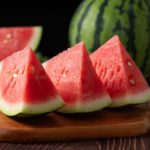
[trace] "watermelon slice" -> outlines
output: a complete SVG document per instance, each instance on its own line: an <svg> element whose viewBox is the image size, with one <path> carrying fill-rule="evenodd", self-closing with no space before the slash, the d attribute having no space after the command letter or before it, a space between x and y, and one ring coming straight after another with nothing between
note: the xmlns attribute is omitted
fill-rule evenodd
<svg viewBox="0 0 150 150"><path fill-rule="evenodd" d="M32 47L32 48L34 51L37 47L41 38L42 32L42 27L40 26L31 26L29 27L10 27L0 28L0 60L1 60L12 54L14 52L21 50L27 46Z"/></svg>
<svg viewBox="0 0 150 150"><path fill-rule="evenodd" d="M62 106L63 105L63 101L59 95L58 94L53 84L46 73L43 67L31 49L32 48L24 48L26 49L16 52L2 61L1 63L0 80L0 108L3 113L10 116L21 115L19 114L26 115L34 115L46 113L54 110Z"/></svg>
<svg viewBox="0 0 150 150"><path fill-rule="evenodd" d="M106 88L110 95L113 100L112 105L110 106L114 107L121 106L129 104L135 104L142 103L146 102L150 100L150 88L149 88L147 83L139 69L127 52L125 48L121 42L118 36L115 36L107 42L97 50L93 53L92 53L90 57L92 61L94 67L98 76L102 81L102 82Z"/></svg>
<svg viewBox="0 0 150 150"><path fill-rule="evenodd" d="M79 113L90 112L94 111L99 110L111 104L111 100L108 94L103 86L101 82L98 78L95 72L88 54L85 46L83 42L81 42L73 47L61 53L44 63L43 65L50 78L51 78L58 91L64 100L65 104L65 106L59 110L60 112L67 113Z"/></svg>

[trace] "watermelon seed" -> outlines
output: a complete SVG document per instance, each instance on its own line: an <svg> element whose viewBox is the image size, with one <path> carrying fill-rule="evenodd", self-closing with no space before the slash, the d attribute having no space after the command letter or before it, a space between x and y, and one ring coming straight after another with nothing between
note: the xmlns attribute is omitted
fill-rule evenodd
<svg viewBox="0 0 150 150"><path fill-rule="evenodd" d="M62 77L66 77L68 73L68 70L64 68L62 71Z"/></svg>
<svg viewBox="0 0 150 150"><path fill-rule="evenodd" d="M4 44L10 43L9 42L12 38L12 33L8 33L5 38L3 42L4 42Z"/></svg>
<svg viewBox="0 0 150 150"><path fill-rule="evenodd" d="M12 33L8 33L6 36L6 39L11 39L12 37Z"/></svg>
<svg viewBox="0 0 150 150"><path fill-rule="evenodd" d="M66 77L68 73L68 70L64 70L66 71L64 72L63 77Z"/></svg>
<svg viewBox="0 0 150 150"><path fill-rule="evenodd" d="M128 61L127 64L130 68L132 65L130 61Z"/></svg>
<svg viewBox="0 0 150 150"><path fill-rule="evenodd" d="M20 70L19 73L22 74L23 72L23 70Z"/></svg>
<svg viewBox="0 0 150 150"><path fill-rule="evenodd" d="M23 66L19 68L19 72L17 73L22 74L23 74L25 70L25 66Z"/></svg>
<svg viewBox="0 0 150 150"><path fill-rule="evenodd" d="M135 85L136 84L135 80L131 78L129 81L131 85Z"/></svg>
<svg viewBox="0 0 150 150"><path fill-rule="evenodd" d="M13 77L16 78L18 74L13 74Z"/></svg>

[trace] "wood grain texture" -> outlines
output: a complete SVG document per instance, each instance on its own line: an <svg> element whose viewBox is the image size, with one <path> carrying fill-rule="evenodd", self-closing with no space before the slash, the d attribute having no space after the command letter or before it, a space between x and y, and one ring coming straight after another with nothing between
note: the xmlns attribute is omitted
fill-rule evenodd
<svg viewBox="0 0 150 150"><path fill-rule="evenodd" d="M0 150L149 150L150 148L150 134L148 134L146 135L134 137L125 137L121 138L121 137L116 138L112 138L100 139L89 141L83 141L65 142L55 142L37 143L14 143L16 144L12 143L2 142L0 144Z"/></svg>
<svg viewBox="0 0 150 150"><path fill-rule="evenodd" d="M114 109L108 109L98 112L93 113L85 114L65 115L57 113L51 113L47 115L35 118L23 118L25 119L17 118L11 118L4 115L0 113L0 141L21 142L31 142L54 141L60 141L83 140L88 140L95 139L103 137L119 137L132 136L141 135L145 133L149 130L150 126L150 109L148 105L129 107ZM109 146L109 139L107 144ZM114 148L115 143L113 143ZM136 143L135 146L136 148Z"/></svg>

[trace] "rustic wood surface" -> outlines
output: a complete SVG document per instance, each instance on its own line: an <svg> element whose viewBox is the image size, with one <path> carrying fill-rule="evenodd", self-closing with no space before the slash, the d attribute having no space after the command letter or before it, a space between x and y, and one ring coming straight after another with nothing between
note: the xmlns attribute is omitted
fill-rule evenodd
<svg viewBox="0 0 150 150"><path fill-rule="evenodd" d="M13 143L1 142L0 145L0 150L150 150L150 134L145 134L147 135L134 137L115 138L97 139L98 140L84 141L66 142L55 142L37 143Z"/></svg>

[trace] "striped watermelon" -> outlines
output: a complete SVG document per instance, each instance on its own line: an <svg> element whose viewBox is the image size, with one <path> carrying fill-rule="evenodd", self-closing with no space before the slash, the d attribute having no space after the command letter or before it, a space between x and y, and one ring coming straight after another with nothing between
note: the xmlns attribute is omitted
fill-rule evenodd
<svg viewBox="0 0 150 150"><path fill-rule="evenodd" d="M94 50L104 43L114 35L118 34L129 53L141 69L145 76L150 76L150 2L147 0L84 0L79 7L75 13L71 22L69 31L69 35L70 45L74 45L80 41L85 41L86 45L90 52L94 51Z"/></svg>

